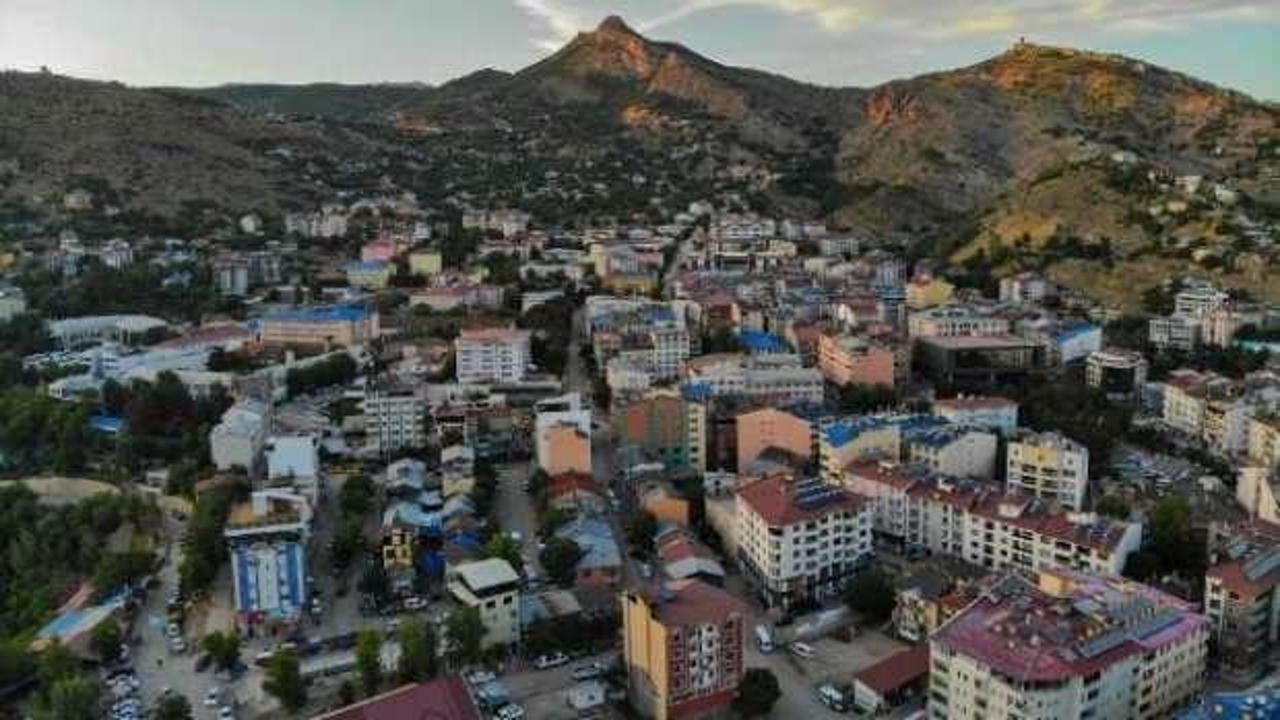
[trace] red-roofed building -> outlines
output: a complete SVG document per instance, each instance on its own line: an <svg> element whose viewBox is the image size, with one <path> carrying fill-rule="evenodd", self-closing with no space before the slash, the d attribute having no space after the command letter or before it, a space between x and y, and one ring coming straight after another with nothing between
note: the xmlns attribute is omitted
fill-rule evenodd
<svg viewBox="0 0 1280 720"><path fill-rule="evenodd" d="M1256 680L1267 667L1267 659L1280 640L1280 631L1274 619L1280 614L1280 528L1258 520L1239 529L1211 553L1206 579L1204 607L1212 625L1219 667L1223 674L1244 685Z"/></svg>
<svg viewBox="0 0 1280 720"><path fill-rule="evenodd" d="M963 611L930 637L929 717L966 720L1027 715L1067 720L1091 718L1134 718L1138 720L1169 716L1195 699L1205 684L1209 623L1186 603L1144 585L1113 576L1091 575L1067 570L1042 571L1036 581L1011 574L994 583Z"/></svg>
<svg viewBox="0 0 1280 720"><path fill-rule="evenodd" d="M565 472L548 478L545 494L549 508L558 509L573 509L592 512L602 512L605 508L605 502L593 477L589 474L577 472Z"/></svg>
<svg viewBox="0 0 1280 720"><path fill-rule="evenodd" d="M482 720L483 717L466 684L459 676L451 675L428 682L403 686L341 709L318 716L312 720Z"/></svg>
<svg viewBox="0 0 1280 720"><path fill-rule="evenodd" d="M920 644L898 652L853 675L854 705L861 712L875 714L901 704L917 694L922 694L928 683L929 665L929 648L927 644Z"/></svg>
<svg viewBox="0 0 1280 720"><path fill-rule="evenodd" d="M733 700L745 671L744 641L750 617L748 606L733 595L699 580L681 580L668 583L656 592L627 591L621 597L624 632L624 664L627 674L631 702L642 716L659 720L679 720L708 717L724 711Z"/></svg>
<svg viewBox="0 0 1280 720"><path fill-rule="evenodd" d="M848 579L866 563L872 550L872 510L867 499L846 489L813 480L795 480L792 476L779 474L765 477L740 487L736 491L737 544L738 554L747 575L757 586L769 606L787 608L802 600L820 601L838 595L844 588Z"/></svg>

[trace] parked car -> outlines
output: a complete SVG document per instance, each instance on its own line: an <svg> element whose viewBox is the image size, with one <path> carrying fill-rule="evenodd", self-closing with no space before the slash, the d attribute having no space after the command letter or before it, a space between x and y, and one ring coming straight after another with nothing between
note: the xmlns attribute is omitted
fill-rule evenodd
<svg viewBox="0 0 1280 720"><path fill-rule="evenodd" d="M203 705L207 707L216 707L220 705L220 692L218 687L211 687L207 692L203 701Z"/></svg>
<svg viewBox="0 0 1280 720"><path fill-rule="evenodd" d="M568 663L570 658L562 652L555 652L542 655L535 659L534 664L537 669L548 669L560 666Z"/></svg>
<svg viewBox="0 0 1280 720"><path fill-rule="evenodd" d="M495 715L496 720L523 720L526 715L524 710L521 706L511 703L500 708Z"/></svg>
<svg viewBox="0 0 1280 720"><path fill-rule="evenodd" d="M816 691L820 702L830 709L836 712L843 713L848 712L849 708L849 702L845 692L843 689L831 682L824 682L817 686Z"/></svg>
<svg viewBox="0 0 1280 720"><path fill-rule="evenodd" d="M794 642L789 645L790 652L798 657L805 659L810 659L814 657L815 653L814 649L808 644L801 642Z"/></svg>
<svg viewBox="0 0 1280 720"><path fill-rule="evenodd" d="M496 676L493 672L485 670L478 670L467 674L465 678L468 683L474 686L480 686L497 680Z"/></svg>
<svg viewBox="0 0 1280 720"><path fill-rule="evenodd" d="M403 605L406 610L414 611L423 609L427 607L428 603L426 599L418 596L412 596L405 599Z"/></svg>
<svg viewBox="0 0 1280 720"><path fill-rule="evenodd" d="M591 664L575 668L572 673L572 678L576 681L584 681L593 679L599 677L605 673L605 667L599 663L591 663Z"/></svg>

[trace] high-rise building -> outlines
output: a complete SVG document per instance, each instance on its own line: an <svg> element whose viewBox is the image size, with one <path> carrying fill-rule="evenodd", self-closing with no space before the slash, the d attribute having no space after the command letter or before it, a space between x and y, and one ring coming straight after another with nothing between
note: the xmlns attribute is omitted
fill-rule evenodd
<svg viewBox="0 0 1280 720"><path fill-rule="evenodd" d="M941 627L930 639L929 717L944 720L1026 717L1084 720L1094 718L1146 720L1165 716L1191 703L1205 685L1209 622L1182 601L1138 583L1114 577L1056 570L1039 573L1038 582L1017 574L1000 577L968 607Z"/></svg>
<svg viewBox="0 0 1280 720"><path fill-rule="evenodd" d="M419 449L426 446L426 400L415 388L395 385L368 388L363 403L367 426L367 438L370 449L384 456L405 449Z"/></svg>
<svg viewBox="0 0 1280 720"><path fill-rule="evenodd" d="M623 662L626 669L630 700L643 717L664 720L707 717L726 710L734 698L745 671L744 643L749 621L748 607L734 596L701 580L687 579L673 581L652 590L631 590L621 595L624 636Z"/></svg>

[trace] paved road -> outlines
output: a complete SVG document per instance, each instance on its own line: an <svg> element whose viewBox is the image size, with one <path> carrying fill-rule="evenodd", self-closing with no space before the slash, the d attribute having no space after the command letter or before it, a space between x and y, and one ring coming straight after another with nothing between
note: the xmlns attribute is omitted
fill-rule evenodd
<svg viewBox="0 0 1280 720"><path fill-rule="evenodd" d="M500 528L507 533L516 532L522 536L522 549L526 570L539 576L544 575L538 559L536 513L531 501L531 496L522 488L532 472L532 465L527 462L500 465L496 467L498 486L494 508L495 517Z"/></svg>

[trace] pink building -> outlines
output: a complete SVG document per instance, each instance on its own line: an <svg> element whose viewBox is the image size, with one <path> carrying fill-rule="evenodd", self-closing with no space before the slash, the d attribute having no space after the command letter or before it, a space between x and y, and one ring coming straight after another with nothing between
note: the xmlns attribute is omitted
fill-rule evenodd
<svg viewBox="0 0 1280 720"><path fill-rule="evenodd" d="M740 415L736 418L737 438L737 466L740 471L770 448L778 448L801 458L808 459L813 455L813 431L810 422L786 412L772 408L765 408Z"/></svg>
<svg viewBox="0 0 1280 720"><path fill-rule="evenodd" d="M818 363L824 377L829 381L841 386L853 384L895 386L895 356L892 350L870 342L864 338L852 336L838 336L822 335L818 341Z"/></svg>

